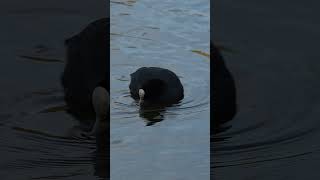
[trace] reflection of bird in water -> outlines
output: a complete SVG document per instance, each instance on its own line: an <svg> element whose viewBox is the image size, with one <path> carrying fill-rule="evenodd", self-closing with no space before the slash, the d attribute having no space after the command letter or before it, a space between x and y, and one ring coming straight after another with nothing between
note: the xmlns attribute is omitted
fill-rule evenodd
<svg viewBox="0 0 320 180"><path fill-rule="evenodd" d="M184 98L184 90L182 85L178 77L170 70L157 67L142 67L135 72L131 74L131 81L129 86L131 95L134 99L139 100L139 106L160 105L168 105L177 103Z"/></svg>
<svg viewBox="0 0 320 180"><path fill-rule="evenodd" d="M109 70L109 54L110 56L109 47L109 18L102 18L90 24L82 31L78 34L66 40L65 43L67 51L67 59L64 71L61 78L61 81L64 88L65 100L69 108L69 112L79 118L83 112L95 113L96 117L95 123L90 133L96 133L103 124L107 124L106 122L109 117L109 77L110 79Z"/></svg>
<svg viewBox="0 0 320 180"><path fill-rule="evenodd" d="M141 106L140 110L139 108L139 113L140 117L144 118L146 125L147 126L151 126L163 120L164 120L163 114L165 111L165 107L147 107Z"/></svg>
<svg viewBox="0 0 320 180"><path fill-rule="evenodd" d="M99 134L99 136L97 136L96 143L96 149L92 158L93 162L93 165L95 170L94 175L104 180L110 178L110 174L108 170L110 169L110 137L109 133L102 133L104 134Z"/></svg>
<svg viewBox="0 0 320 180"><path fill-rule="evenodd" d="M213 97L213 113L214 129L214 133L219 133L219 126L224 123L231 120L235 115L237 110L236 99L236 91L235 82L230 72L227 68L225 64L222 56L217 48L213 45L211 45L212 50L211 53L212 55L211 60L213 64Z"/></svg>

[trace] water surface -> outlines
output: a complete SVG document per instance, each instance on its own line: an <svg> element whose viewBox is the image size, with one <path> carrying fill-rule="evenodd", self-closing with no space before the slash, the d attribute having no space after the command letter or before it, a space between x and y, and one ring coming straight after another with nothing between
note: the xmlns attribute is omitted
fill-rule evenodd
<svg viewBox="0 0 320 180"><path fill-rule="evenodd" d="M106 179L107 166L106 147L103 137L90 139L81 135L90 125L78 121L64 111L63 93L60 84L60 75L64 67L64 40L78 32L89 23L97 19L105 16L105 8L101 14L101 5L88 4L83 1L69 1L64 3L53 1L44 1L31 0L26 3L15 1L1 2L1 18L2 28L0 38L1 47L0 76L1 87L0 94L0 152L1 156L0 165L0 176L2 180L31 179L79 179ZM26 57L36 57L32 59Z"/></svg>
<svg viewBox="0 0 320 180"><path fill-rule="evenodd" d="M261 1L257 2L251 1L237 1L227 0L225 1L215 1L214 8L213 28L215 41L233 49L234 53L224 53L226 61L236 80L238 97L239 111L235 119L225 125L231 127L226 131L214 137L213 170L214 178L218 180L276 179L319 179L320 175L317 171L317 167L320 161L319 142L320 134L319 109L320 105L319 88L319 61L320 57L318 52L319 28L318 18L319 14L318 8L320 4L316 1L306 1L302 4L298 1Z"/></svg>
<svg viewBox="0 0 320 180"><path fill-rule="evenodd" d="M157 1L153 0L140 0L127 3L111 2L111 141L111 179L117 180L129 178L134 179L151 179L155 180L172 179L209 179L209 154L209 138L210 128L209 112L210 108L209 61L208 57L192 52L194 50L209 52L209 0L192 1L178 0ZM171 107L150 110L142 112L129 94L130 74L142 66L155 66L170 69L179 76L185 91L185 97L182 102Z"/></svg>

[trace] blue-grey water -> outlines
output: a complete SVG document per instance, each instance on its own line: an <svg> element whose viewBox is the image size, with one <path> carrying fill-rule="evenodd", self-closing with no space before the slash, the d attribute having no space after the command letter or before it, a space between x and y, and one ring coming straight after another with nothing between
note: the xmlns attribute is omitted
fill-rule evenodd
<svg viewBox="0 0 320 180"><path fill-rule="evenodd" d="M213 172L215 180L247 180L251 179L268 180L303 179L314 180L319 179L318 166L320 162L320 125L319 116L320 112L319 79L320 75L319 36L320 27L318 22L320 2L314 0L302 1L253 1L247 0L243 1L226 0L222 1L214 1L213 22L214 40L234 51L224 52L226 62L236 81L238 97L239 111L235 119L224 125L231 127L226 131L214 137L216 141L213 145Z"/></svg>
<svg viewBox="0 0 320 180"><path fill-rule="evenodd" d="M112 10L111 29L112 63L111 100L111 179L209 179L209 59L198 52L209 52L209 0L195 1L111 1ZM47 1L33 0L26 2L19 2L14 0L1 2L1 20L2 26L0 38L1 47L0 76L1 87L0 94L0 151L1 155L0 166L0 176L2 180L33 179L86 179L107 179L109 164L106 141L98 138L89 139L81 135L88 126L65 112L62 89L59 80L64 67L65 57L64 40L77 33L89 23L106 15L104 4L85 1ZM139 114L139 109L128 95L129 74L141 66L158 66L171 69L178 74L185 88L185 99L179 104L161 111L146 113L155 121L161 121L146 127L149 122Z"/></svg>
<svg viewBox="0 0 320 180"><path fill-rule="evenodd" d="M210 128L209 112L210 108L209 58L193 51L208 53L210 36L209 25L210 13L209 0L167 0L163 1L149 0L139 0L135 1L111 1L111 113L111 142L110 146L111 164L111 180L123 180L129 178L135 180L147 179L158 180L180 180L209 179L210 175L210 144L209 140ZM185 90L185 97L182 102L174 106L159 110L152 110L144 114L139 112L139 107L129 94L130 73L143 66L153 66L166 68L175 72L180 78Z"/></svg>

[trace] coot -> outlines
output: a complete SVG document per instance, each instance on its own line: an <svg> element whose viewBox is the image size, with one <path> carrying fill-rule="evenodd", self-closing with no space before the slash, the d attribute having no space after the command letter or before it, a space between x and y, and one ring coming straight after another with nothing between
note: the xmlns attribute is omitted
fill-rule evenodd
<svg viewBox="0 0 320 180"><path fill-rule="evenodd" d="M69 112L76 116L84 112L89 112L96 113L96 121L92 133L96 133L101 124L100 122L105 122L109 116L108 117L109 107L109 77L110 79L109 70L109 18L103 18L91 23L78 34L66 40L65 39L66 53L66 63L64 71L61 78L61 82L64 89L65 96L65 100L69 108Z"/></svg>
<svg viewBox="0 0 320 180"><path fill-rule="evenodd" d="M212 50L211 53L212 54L211 61L213 64L213 69L210 71L213 71L213 107L211 107L213 110L213 119L214 123L215 133L217 133L219 126L224 123L231 120L235 115L237 111L236 98L236 91L235 82L233 77L230 72L225 65L224 60L219 50L215 45L211 45Z"/></svg>
<svg viewBox="0 0 320 180"><path fill-rule="evenodd" d="M140 106L157 105L168 105L177 103L184 98L184 90L182 85L179 79L176 74L171 71L167 69L156 67L142 67L135 72L131 74L131 81L129 86L131 95L134 99L139 100Z"/></svg>

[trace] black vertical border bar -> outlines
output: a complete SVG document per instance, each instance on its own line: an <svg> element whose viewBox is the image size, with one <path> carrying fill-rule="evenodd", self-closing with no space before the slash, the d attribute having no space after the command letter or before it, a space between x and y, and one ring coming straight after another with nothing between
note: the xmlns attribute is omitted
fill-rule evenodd
<svg viewBox="0 0 320 180"><path fill-rule="evenodd" d="M213 68L213 64L211 59L212 55L212 51L213 35L214 34L213 29L213 14L214 6L213 2L216 0L210 0L210 21L209 19L210 27L210 82L209 80L210 84L210 179L214 179L213 172L213 165L214 161L213 154L213 133L214 129L213 108L213 83L215 82L212 82L213 76L213 71L212 73Z"/></svg>

